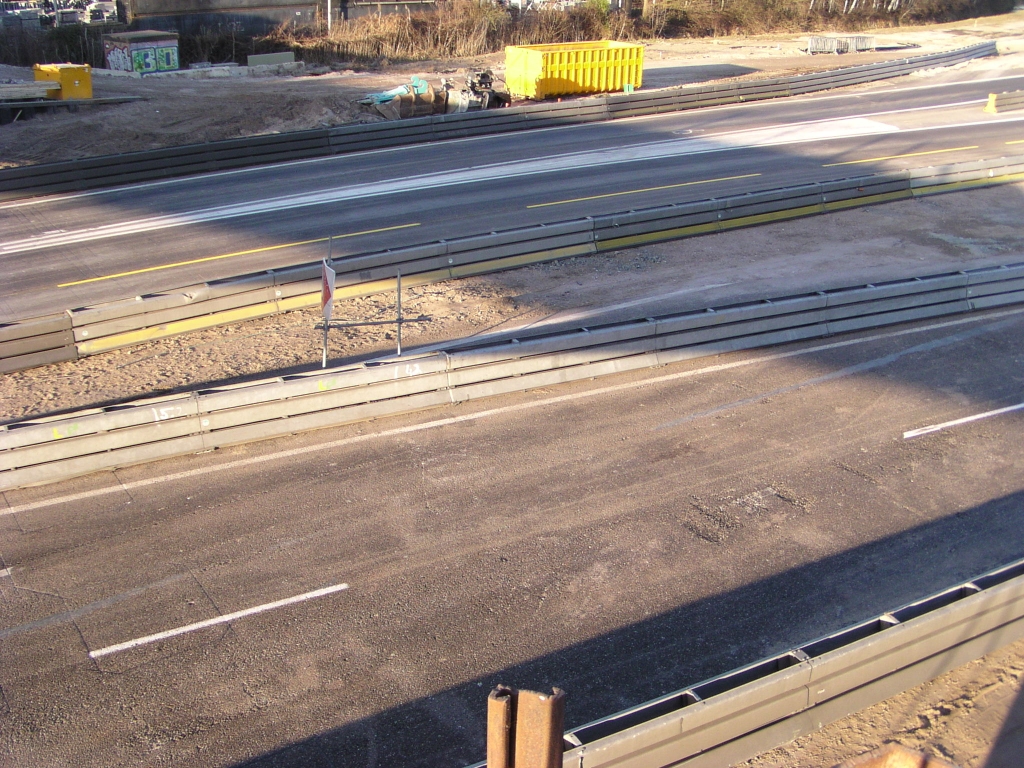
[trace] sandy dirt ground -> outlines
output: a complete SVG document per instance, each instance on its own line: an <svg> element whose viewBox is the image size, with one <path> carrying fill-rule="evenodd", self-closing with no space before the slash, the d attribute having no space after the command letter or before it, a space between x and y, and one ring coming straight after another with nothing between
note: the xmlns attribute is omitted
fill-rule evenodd
<svg viewBox="0 0 1024 768"><path fill-rule="evenodd" d="M380 119L363 112L355 101L365 95L407 82L415 74L438 84L442 76L459 83L468 73L490 67L500 76L505 66L503 53L473 59L392 64L383 70L369 71L321 67L303 75L270 75L200 79L181 75L138 79L108 76L97 70L93 78L95 97L141 96L142 101L82 108L76 113L59 110L0 127L0 168L280 132L314 129ZM753 37L654 41L646 47L644 88L656 88L715 80L760 78L825 69L961 47L986 40L997 40L1024 34L1024 12L973 21L927 27L869 30L878 44L892 49L839 56L805 54L806 35L781 35ZM0 82L32 80L32 70L0 65Z"/></svg>
<svg viewBox="0 0 1024 768"><path fill-rule="evenodd" d="M650 314L887 279L1024 261L1024 231L1019 226L1024 184L904 202L526 268L509 272L407 290L402 301L407 317L424 316L404 329L406 347L546 322L573 321L599 313L608 318ZM143 95L146 101L41 117L29 122L0 127L0 162L19 164L335 124L361 119L351 100L416 74L437 76L497 63L495 58L443 66L405 65L374 73L334 72L317 76L209 80L97 78L97 95ZM157 342L83 360L0 377L0 422L165 393L310 370L320 363L318 314L309 310ZM827 767L892 740L945 757L963 768L1020 766L1022 705L1017 702L1024 670L1023 641L748 763L751 768ZM853 62L853 58L808 57L798 54L799 38L660 42L648 47L648 86L721 77L756 76ZM921 53L1024 32L1024 13L963 25L879 31L879 40L920 45ZM331 364L354 361L393 350L394 328L386 325L354 326L332 330ZM338 304L334 319L340 323L372 322L394 317L393 293ZM1013 760L994 753L993 744L1015 744ZM1 68L0 78L27 79L26 71Z"/></svg>
<svg viewBox="0 0 1024 768"><path fill-rule="evenodd" d="M1019 768L1024 762L1024 699L1021 694L1024 683L1024 640L1013 644L901 694L827 726L821 730L744 763L745 768L828 768L867 752L884 743L894 742L928 755L944 759L960 768Z"/></svg>

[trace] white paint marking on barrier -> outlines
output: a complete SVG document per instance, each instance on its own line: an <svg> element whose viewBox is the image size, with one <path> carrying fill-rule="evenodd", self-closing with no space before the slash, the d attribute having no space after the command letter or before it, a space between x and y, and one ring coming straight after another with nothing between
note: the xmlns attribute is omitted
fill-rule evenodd
<svg viewBox="0 0 1024 768"><path fill-rule="evenodd" d="M105 647L89 653L89 657L95 659L108 655L213 626L231 622L241 618L297 603L306 601L348 589L349 584L341 583L273 602L253 607L199 622Z"/></svg>
<svg viewBox="0 0 1024 768"><path fill-rule="evenodd" d="M957 419L908 431L903 433L903 439L909 439L943 430L964 424L989 418L1020 410L1024 410L1024 403L1018 403L1018 404Z"/></svg>
<svg viewBox="0 0 1024 768"><path fill-rule="evenodd" d="M721 364L615 385L453 417L301 447L180 472L8 507L0 512L0 516L17 514L170 482L204 476L219 472L343 447L375 439L392 437L557 404L708 374L876 341L994 319L1024 313L1024 307L985 315L981 317L968 317L897 331L883 333Z"/></svg>

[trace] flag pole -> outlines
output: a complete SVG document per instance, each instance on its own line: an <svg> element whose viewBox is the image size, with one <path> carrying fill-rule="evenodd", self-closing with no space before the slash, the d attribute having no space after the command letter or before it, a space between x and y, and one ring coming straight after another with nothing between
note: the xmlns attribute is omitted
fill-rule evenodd
<svg viewBox="0 0 1024 768"><path fill-rule="evenodd" d="M328 355L328 331L333 308L333 300L335 288L335 272L328 264L328 259L324 259L322 263L322 281L321 304L324 318L322 368L326 368ZM333 238L329 238L329 245L329 257L330 259L331 242Z"/></svg>

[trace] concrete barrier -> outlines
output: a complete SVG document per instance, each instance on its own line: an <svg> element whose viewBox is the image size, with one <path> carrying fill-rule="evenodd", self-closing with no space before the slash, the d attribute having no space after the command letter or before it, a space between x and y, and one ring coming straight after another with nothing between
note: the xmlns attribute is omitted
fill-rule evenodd
<svg viewBox="0 0 1024 768"><path fill-rule="evenodd" d="M1024 180L1024 157L1011 157L872 175L663 206L476 235L377 252L351 255L331 262L337 273L336 300L395 290L395 271L400 269L408 287L560 259L830 212L858 206ZM185 333L317 305L320 297L319 262L252 274L18 322L0 327L0 370L9 371L86 356Z"/></svg>
<svg viewBox="0 0 1024 768"><path fill-rule="evenodd" d="M713 355L1010 304L1024 301L1024 263L915 278L752 302L489 342L455 342L438 352L422 353L188 394L145 399L72 414L29 420L0 426L0 490L59 480L100 470L306 430L347 423Z"/></svg>

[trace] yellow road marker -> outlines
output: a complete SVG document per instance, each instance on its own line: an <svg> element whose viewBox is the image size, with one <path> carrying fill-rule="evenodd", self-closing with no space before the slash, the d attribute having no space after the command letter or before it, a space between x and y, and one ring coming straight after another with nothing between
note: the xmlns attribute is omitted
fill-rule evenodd
<svg viewBox="0 0 1024 768"><path fill-rule="evenodd" d="M696 185L757 177L761 175L760 173L751 174L688 182L620 192L596 195L540 204L536 204L525 206L529 209L574 203L634 194L665 190Z"/></svg>
<svg viewBox="0 0 1024 768"><path fill-rule="evenodd" d="M871 158L860 160L825 164L821 167L831 167L858 164L913 157L968 150L978 149L978 146L965 146L955 148L935 150L904 154Z"/></svg>
<svg viewBox="0 0 1024 768"><path fill-rule="evenodd" d="M1006 143L1007 145L1020 144L1024 143L1024 139L1020 140L1007 141Z"/></svg>
<svg viewBox="0 0 1024 768"><path fill-rule="evenodd" d="M329 236L313 239L247 250L226 254L188 260L96 277L60 284L56 287L62 288L115 279L185 266L243 256L317 243L328 242ZM420 226L420 223L406 224L337 235L333 235L333 239L342 239Z"/></svg>

